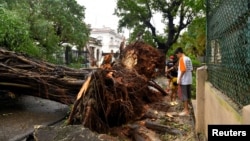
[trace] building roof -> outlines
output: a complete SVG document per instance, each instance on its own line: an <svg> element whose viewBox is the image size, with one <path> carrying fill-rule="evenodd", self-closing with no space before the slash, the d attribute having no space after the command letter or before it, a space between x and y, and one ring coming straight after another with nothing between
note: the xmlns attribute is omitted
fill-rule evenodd
<svg viewBox="0 0 250 141"><path fill-rule="evenodd" d="M92 28L91 30L91 34L95 34L106 33L112 34L116 36L117 38L121 38L122 40L123 36L115 32L115 30L114 30L109 27L104 27L102 28Z"/></svg>
<svg viewBox="0 0 250 141"><path fill-rule="evenodd" d="M101 41L96 38L92 37L89 38L89 43L96 45L102 46L100 45L102 45Z"/></svg>

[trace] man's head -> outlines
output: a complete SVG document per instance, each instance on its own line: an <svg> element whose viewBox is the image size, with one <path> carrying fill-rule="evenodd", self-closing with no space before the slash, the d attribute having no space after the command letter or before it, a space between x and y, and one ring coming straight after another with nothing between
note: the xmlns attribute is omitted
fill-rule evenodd
<svg viewBox="0 0 250 141"><path fill-rule="evenodd" d="M168 58L173 61L174 60L174 56L172 55Z"/></svg>
<svg viewBox="0 0 250 141"><path fill-rule="evenodd" d="M178 47L175 51L174 53L179 59L183 54L184 53L182 48L180 47Z"/></svg>

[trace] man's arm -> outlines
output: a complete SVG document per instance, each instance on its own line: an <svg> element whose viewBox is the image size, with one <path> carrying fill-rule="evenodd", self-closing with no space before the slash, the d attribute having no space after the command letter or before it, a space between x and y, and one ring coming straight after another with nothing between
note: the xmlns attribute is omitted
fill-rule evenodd
<svg viewBox="0 0 250 141"><path fill-rule="evenodd" d="M166 72L168 73L175 68L173 67L169 68L168 70L168 67Z"/></svg>

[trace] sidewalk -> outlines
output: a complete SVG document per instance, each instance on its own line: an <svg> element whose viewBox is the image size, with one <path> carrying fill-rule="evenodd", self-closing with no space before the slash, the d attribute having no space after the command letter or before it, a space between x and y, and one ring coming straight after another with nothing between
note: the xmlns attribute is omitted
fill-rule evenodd
<svg viewBox="0 0 250 141"><path fill-rule="evenodd" d="M195 122L194 111L195 105L190 106L190 110L191 112L189 116L178 116L178 113L182 111L183 108L182 103L179 99L178 101L178 105L170 106L169 110L166 113L166 119L163 119L163 120L162 124L167 125L180 130L183 131L183 134L178 136L166 134L162 139L165 141L171 140L172 141L197 141L199 140L196 135L195 132ZM168 81L166 77L160 77L155 80L163 89L166 89L167 87L167 83ZM166 95L164 99L167 103L170 103L170 95Z"/></svg>

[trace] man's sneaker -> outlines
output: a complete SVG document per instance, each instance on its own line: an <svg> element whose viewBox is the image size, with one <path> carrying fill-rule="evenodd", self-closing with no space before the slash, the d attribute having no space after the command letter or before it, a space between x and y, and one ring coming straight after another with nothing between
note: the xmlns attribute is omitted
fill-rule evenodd
<svg viewBox="0 0 250 141"><path fill-rule="evenodd" d="M176 104L174 102L170 102L170 105L173 106Z"/></svg>

